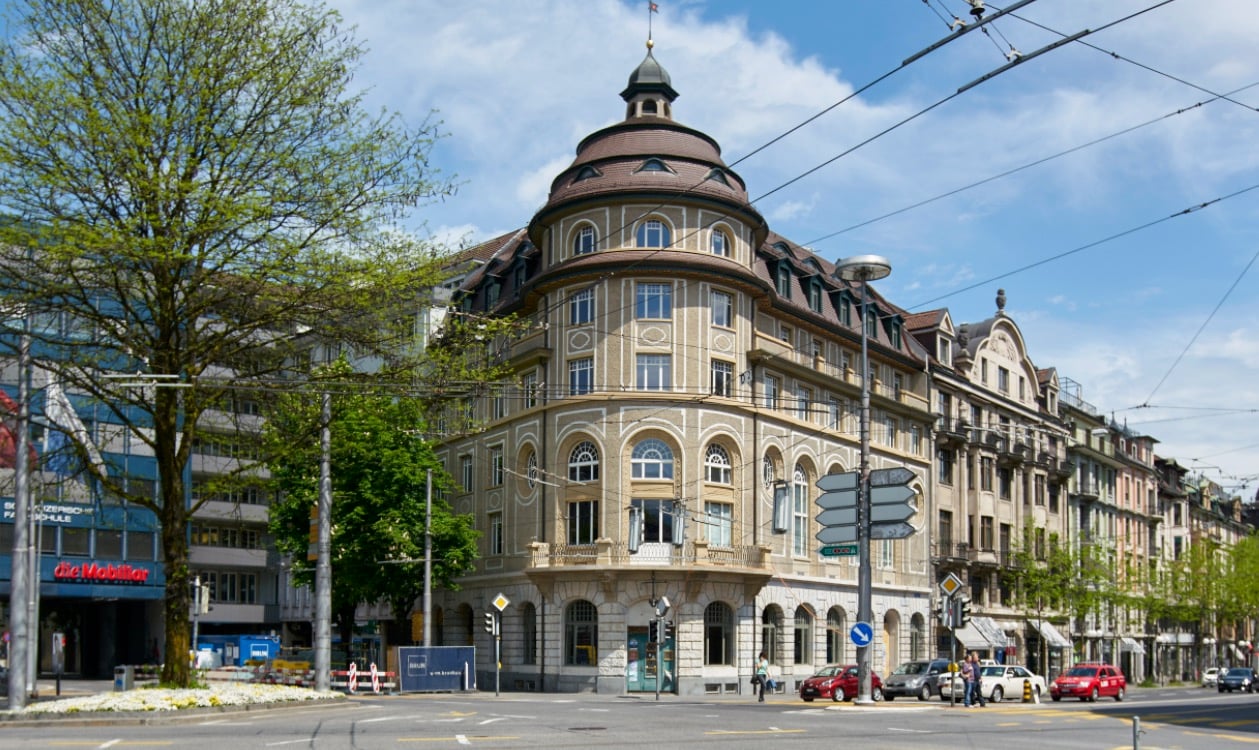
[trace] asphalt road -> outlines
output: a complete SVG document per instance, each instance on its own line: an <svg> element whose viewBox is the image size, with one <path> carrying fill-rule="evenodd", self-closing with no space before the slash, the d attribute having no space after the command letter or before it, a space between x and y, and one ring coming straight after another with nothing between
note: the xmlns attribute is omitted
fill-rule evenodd
<svg viewBox="0 0 1259 750"><path fill-rule="evenodd" d="M1141 750L1213 750L1259 746L1259 694L1224 694L1195 688L1132 690L1127 701L991 704L986 708L965 709L938 702L898 701L871 705L804 703L791 696L776 696L761 704L742 698L689 699L663 696L658 703L653 696L612 697L591 695L513 694L362 696L340 704L152 719L143 724L106 718L87 725L53 721L37 724L0 724L0 745L7 750L34 748L175 748L179 750L273 748L353 748L365 750L408 748L653 748L827 748L1035 750L1134 749L1134 717L1139 718Z"/></svg>

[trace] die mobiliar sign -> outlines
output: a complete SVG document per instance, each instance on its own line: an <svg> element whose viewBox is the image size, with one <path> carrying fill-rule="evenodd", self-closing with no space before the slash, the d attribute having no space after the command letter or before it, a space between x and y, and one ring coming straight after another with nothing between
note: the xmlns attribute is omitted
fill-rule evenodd
<svg viewBox="0 0 1259 750"><path fill-rule="evenodd" d="M54 569L53 578L57 580L102 582L111 583L133 583L138 584L145 583L151 571L145 568L124 564L115 565L111 563L103 565L93 562L81 564L73 564L62 560Z"/></svg>

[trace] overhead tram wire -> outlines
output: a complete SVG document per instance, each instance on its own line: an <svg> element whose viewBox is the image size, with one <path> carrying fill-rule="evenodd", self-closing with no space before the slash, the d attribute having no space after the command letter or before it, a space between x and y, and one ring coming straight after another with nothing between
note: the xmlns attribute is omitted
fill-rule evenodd
<svg viewBox="0 0 1259 750"><path fill-rule="evenodd" d="M1158 391L1181 362L1190 349L1213 319L1226 301L1259 257L1259 251L1256 252L1234 280L1185 346L1145 400L1144 404L1148 404L1150 400Z"/></svg>
<svg viewBox="0 0 1259 750"><path fill-rule="evenodd" d="M895 210L805 242L804 246L811 246L840 235L919 208L1031 168L1068 155L1160 122L1189 112L1214 102L1224 100L1233 101L1228 97L1259 85L1258 81L1222 94L1218 94L1212 97L1143 122L1007 170L972 183L959 187Z"/></svg>
<svg viewBox="0 0 1259 750"><path fill-rule="evenodd" d="M1158 225L1179 217L1195 213L1210 206L1245 194L1259 189L1259 184L1253 184L1244 188L1189 207L1171 214L1121 231L1100 239L1010 270L905 308L907 310L916 310L963 293L1078 253Z"/></svg>

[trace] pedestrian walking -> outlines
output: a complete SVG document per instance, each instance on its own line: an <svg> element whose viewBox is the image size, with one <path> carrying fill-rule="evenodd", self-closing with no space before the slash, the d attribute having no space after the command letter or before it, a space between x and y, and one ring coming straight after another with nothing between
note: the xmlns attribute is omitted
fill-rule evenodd
<svg viewBox="0 0 1259 750"><path fill-rule="evenodd" d="M967 693L969 705L976 705L980 707L986 707L986 702L982 689L982 667L976 652L971 652L968 657L971 667Z"/></svg>
<svg viewBox="0 0 1259 750"><path fill-rule="evenodd" d="M961 674L963 686L964 702L963 700L964 707L968 708L972 706L973 693L974 687L974 677L976 666L972 660L974 655L968 654L964 656L961 666Z"/></svg>
<svg viewBox="0 0 1259 750"><path fill-rule="evenodd" d="M759 686L759 697L758 702L764 702L764 694L768 677L769 664L766 652L762 651L759 655L755 666L753 679L754 693Z"/></svg>

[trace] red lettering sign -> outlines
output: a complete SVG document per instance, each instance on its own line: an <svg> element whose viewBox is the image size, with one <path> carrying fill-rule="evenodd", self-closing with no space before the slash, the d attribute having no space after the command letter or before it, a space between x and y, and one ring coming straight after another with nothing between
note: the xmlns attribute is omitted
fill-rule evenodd
<svg viewBox="0 0 1259 750"><path fill-rule="evenodd" d="M102 566L94 561L78 565L61 560L54 569L53 574L54 579L61 580L83 581L117 583L145 583L151 571L146 568L133 566L129 564L116 565L111 563Z"/></svg>

